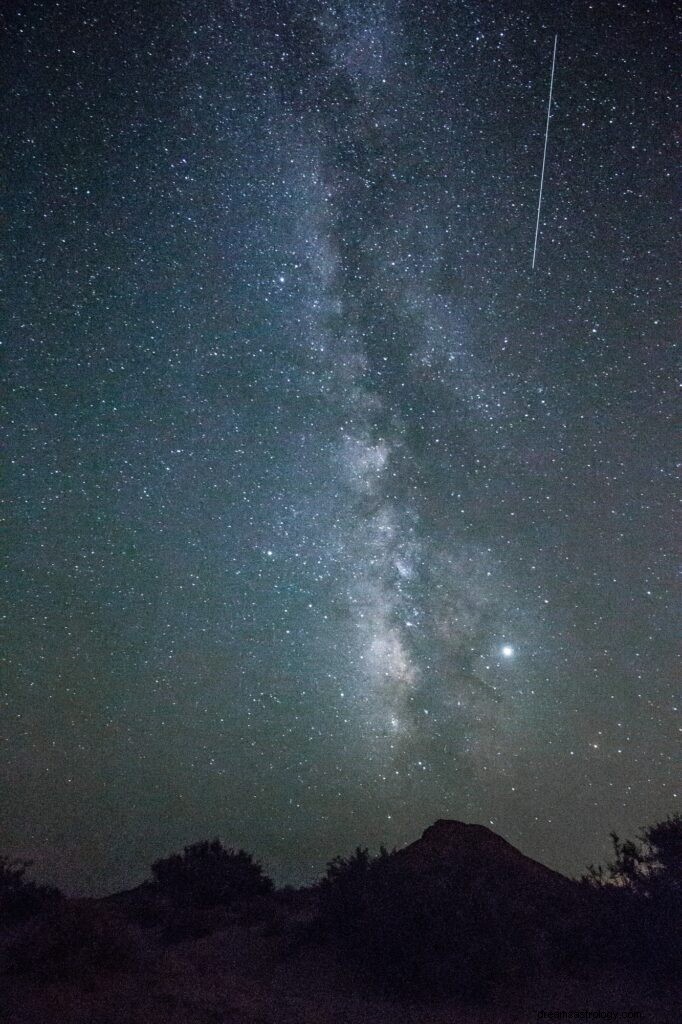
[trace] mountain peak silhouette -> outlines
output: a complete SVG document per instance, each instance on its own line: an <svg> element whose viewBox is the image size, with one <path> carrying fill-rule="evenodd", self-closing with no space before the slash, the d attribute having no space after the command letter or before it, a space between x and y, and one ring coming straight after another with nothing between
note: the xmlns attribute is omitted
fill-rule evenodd
<svg viewBox="0 0 682 1024"><path fill-rule="evenodd" d="M426 829L420 838L397 852L397 856L402 859L407 867L425 872L444 869L461 871L466 873L507 879L509 883L524 888L564 890L575 887L575 882L527 856L501 836L484 825L446 819L439 819Z"/></svg>

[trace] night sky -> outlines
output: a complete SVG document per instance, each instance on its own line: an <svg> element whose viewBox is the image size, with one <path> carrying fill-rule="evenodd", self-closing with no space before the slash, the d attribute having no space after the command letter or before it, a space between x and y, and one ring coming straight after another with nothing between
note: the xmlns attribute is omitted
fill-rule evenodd
<svg viewBox="0 0 682 1024"><path fill-rule="evenodd" d="M673 370L676 258L672 7L660 2L288 2L18 2L3 7L3 302L6 537L6 588L0 716L1 852L35 859L34 875L75 892L108 892L143 879L153 859L213 834L253 851L280 882L312 881L330 858L359 844L400 846L440 816L481 822L551 866L574 874L605 853L611 827L626 835L678 809L679 731L675 692ZM531 268L554 33L559 36L536 269Z"/></svg>

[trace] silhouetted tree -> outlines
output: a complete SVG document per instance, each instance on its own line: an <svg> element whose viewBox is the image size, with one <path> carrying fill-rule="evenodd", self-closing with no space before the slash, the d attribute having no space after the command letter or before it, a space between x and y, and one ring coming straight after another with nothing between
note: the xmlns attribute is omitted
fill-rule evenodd
<svg viewBox="0 0 682 1024"><path fill-rule="evenodd" d="M621 840L615 832L611 833L614 856L605 868L591 866L582 881L598 897L595 942L606 957L639 969L653 971L661 978L672 980L682 969L682 816L678 814L641 830L637 840Z"/></svg>
<svg viewBox="0 0 682 1024"><path fill-rule="evenodd" d="M225 849L217 838L212 841L204 841L185 847L184 852L155 861L151 868L156 883L173 901L204 906L227 905L235 899L263 894L272 891L273 883L264 873L261 865L253 860L252 855L242 850Z"/></svg>
<svg viewBox="0 0 682 1024"><path fill-rule="evenodd" d="M605 869L600 865L596 868L591 864L583 880L586 884L598 887L608 885L620 887L635 895L651 898L662 896L669 898L682 897L682 815L677 814L641 830L637 841L629 840L622 841L615 832L610 833L615 857Z"/></svg>

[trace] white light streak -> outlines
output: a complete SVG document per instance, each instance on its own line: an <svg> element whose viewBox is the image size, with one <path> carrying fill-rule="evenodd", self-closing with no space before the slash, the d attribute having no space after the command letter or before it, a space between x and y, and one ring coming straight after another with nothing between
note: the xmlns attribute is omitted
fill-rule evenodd
<svg viewBox="0 0 682 1024"><path fill-rule="evenodd" d="M532 262L532 269L535 268L539 229L542 199L545 169L551 108L556 55L558 35L555 35L551 74L545 137L539 196L535 235Z"/></svg>

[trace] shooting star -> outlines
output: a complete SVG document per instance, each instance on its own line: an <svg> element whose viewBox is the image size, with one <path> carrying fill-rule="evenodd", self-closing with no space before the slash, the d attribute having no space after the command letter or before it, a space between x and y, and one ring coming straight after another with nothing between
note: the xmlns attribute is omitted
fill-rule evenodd
<svg viewBox="0 0 682 1024"><path fill-rule="evenodd" d="M552 98L558 35L555 35L552 63L546 126L543 157L540 184L535 236L532 260L532 269L535 268L540 221L542 199L547 149Z"/></svg>

